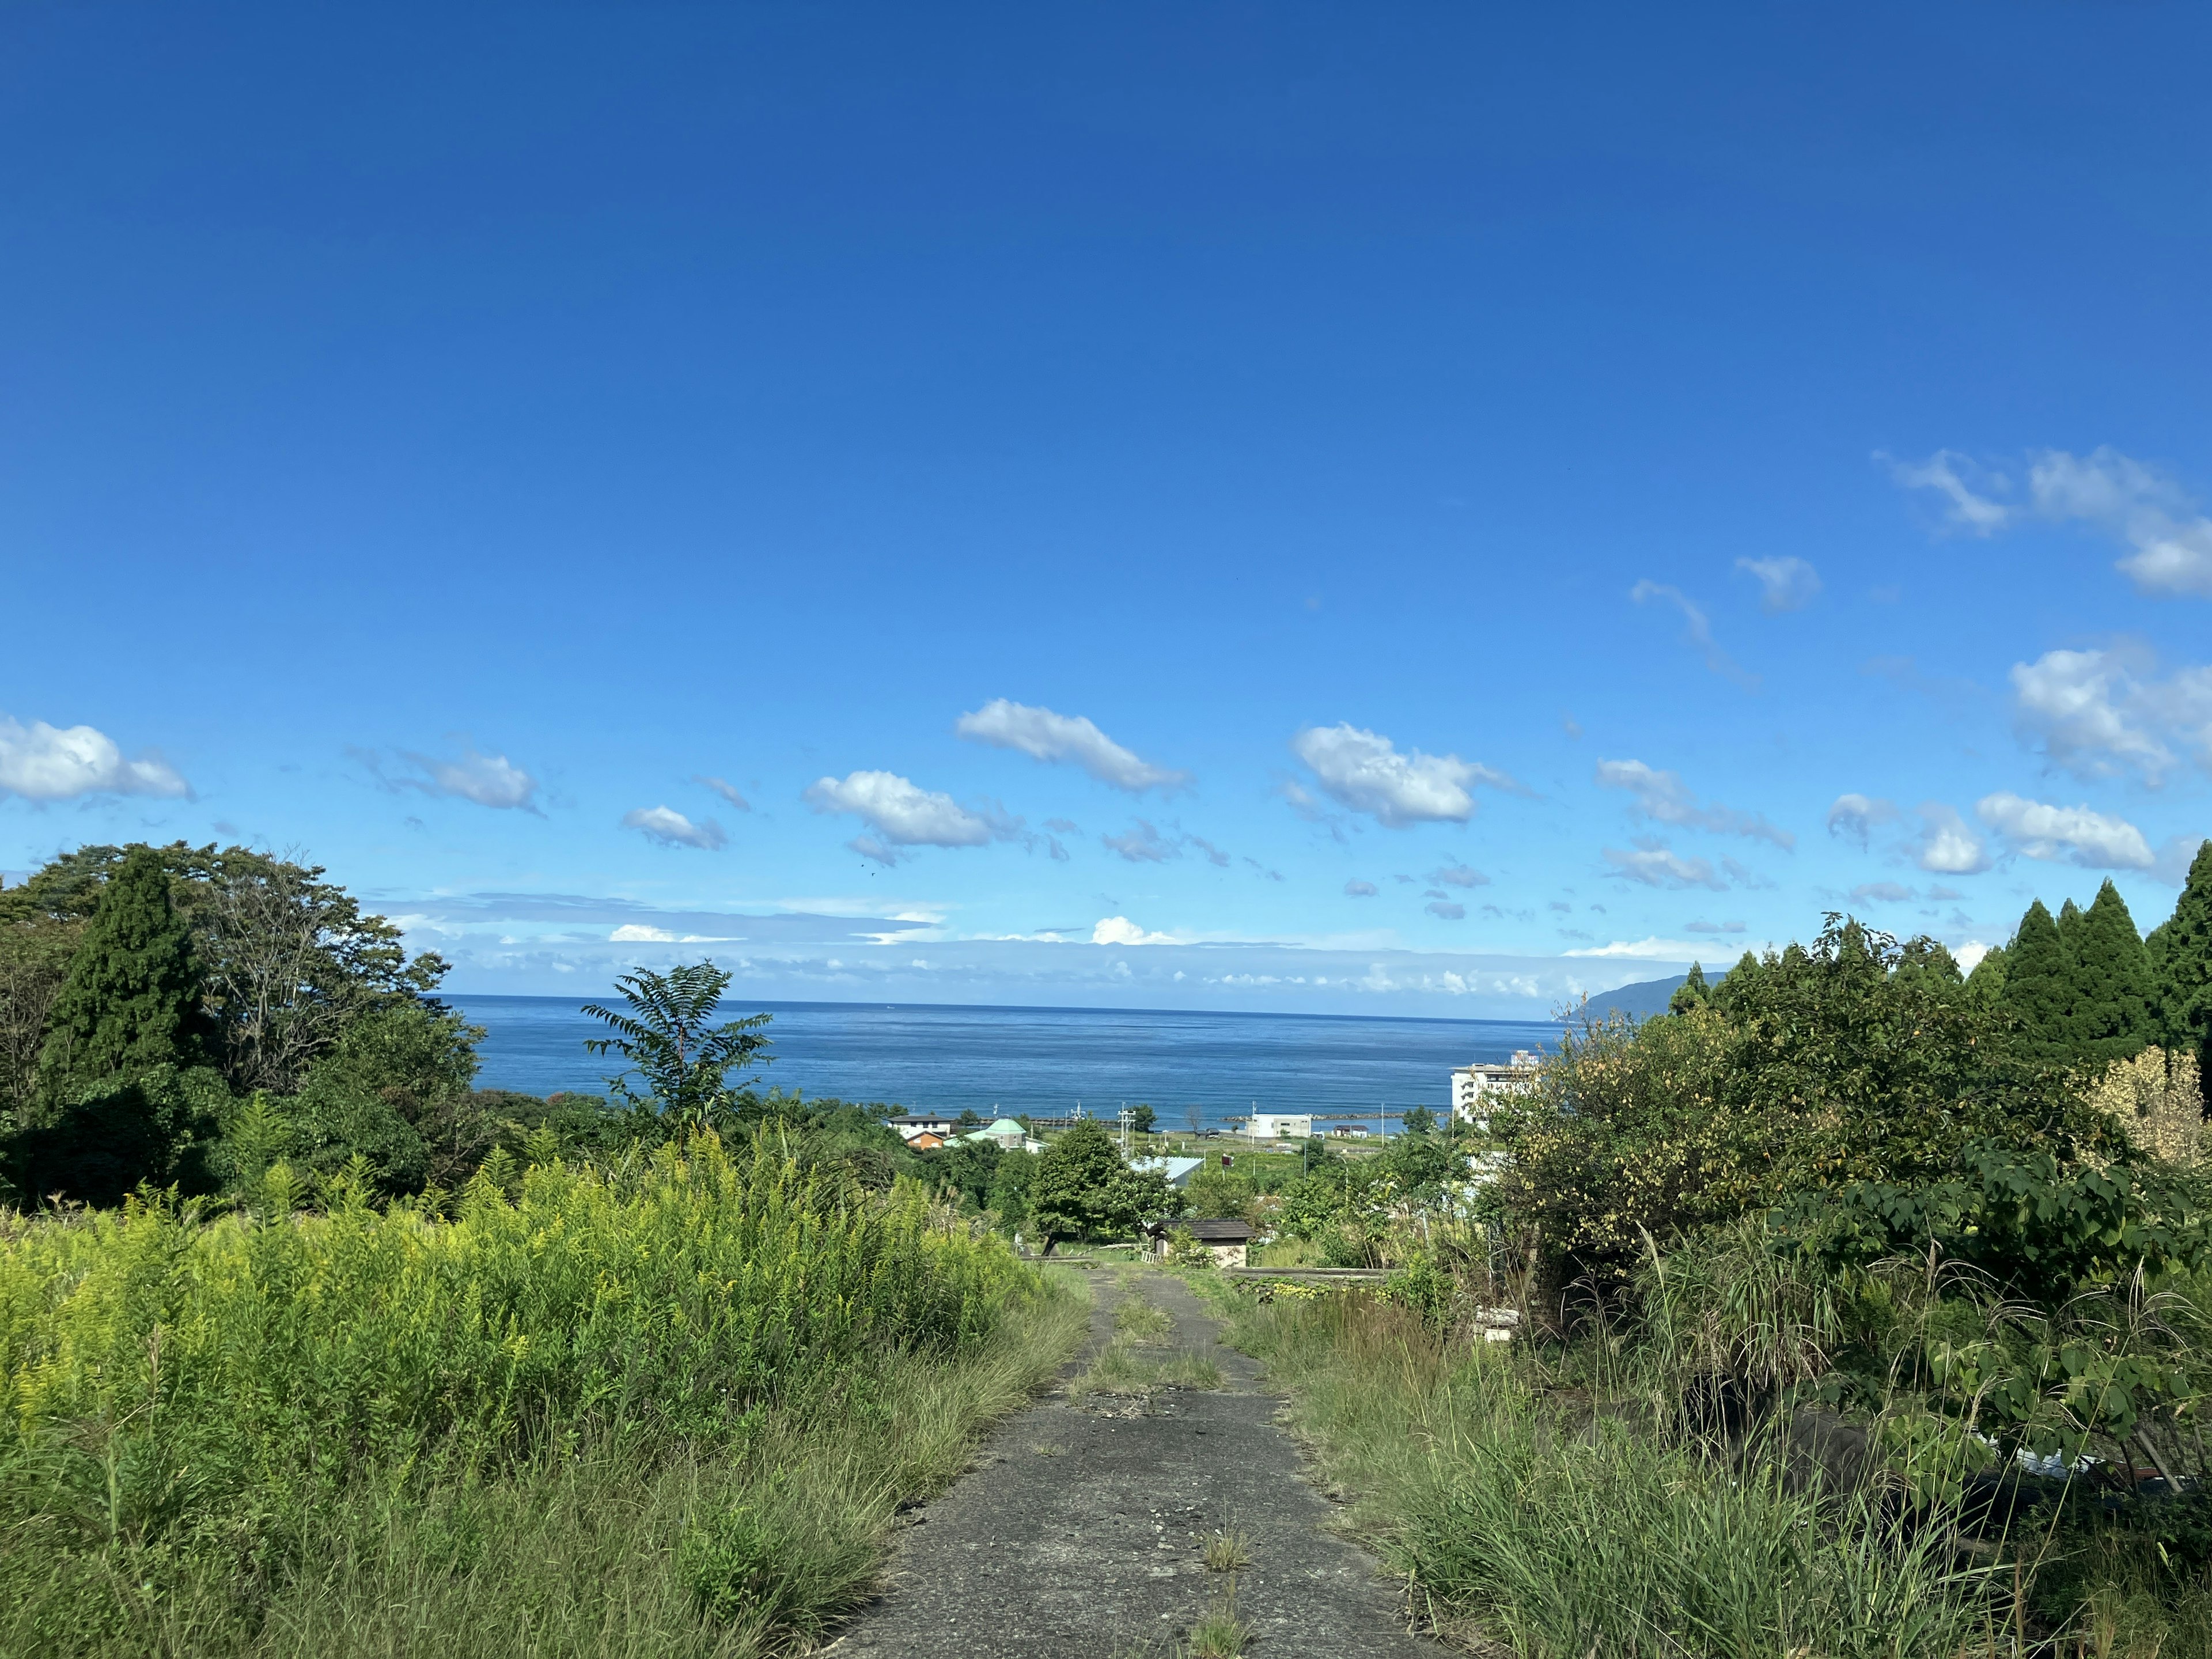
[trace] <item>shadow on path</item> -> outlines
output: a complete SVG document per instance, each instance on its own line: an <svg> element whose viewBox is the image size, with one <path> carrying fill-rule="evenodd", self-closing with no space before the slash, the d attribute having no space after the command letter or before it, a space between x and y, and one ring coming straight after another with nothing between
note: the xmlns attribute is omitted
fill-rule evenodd
<svg viewBox="0 0 2212 1659"><path fill-rule="evenodd" d="M1222 1602L1227 1583L1203 1562L1204 1537L1226 1522L1249 1538L1249 1565L1236 1575L1237 1612L1253 1633L1245 1650L1257 1659L1436 1656L1440 1648L1405 1633L1401 1601L1377 1579L1373 1560L1327 1529L1331 1507L1306 1480L1297 1449L1275 1421L1276 1401L1256 1389L1257 1364L1216 1341L1217 1325L1190 1291L1170 1275L1139 1266L1097 1275L1089 1343L1048 1398L1008 1419L981 1449L975 1469L913 1517L896 1546L886 1593L830 1649L837 1655L925 1659L998 1659L998 1656L1119 1659L1173 1655L1194 1621ZM1174 1333L1132 1352L1139 1362L1170 1359L1181 1350L1219 1367L1221 1389L1161 1388L1148 1397L1076 1394L1074 1383L1115 1335L1116 1306L1127 1297L1140 1297L1170 1316Z"/></svg>

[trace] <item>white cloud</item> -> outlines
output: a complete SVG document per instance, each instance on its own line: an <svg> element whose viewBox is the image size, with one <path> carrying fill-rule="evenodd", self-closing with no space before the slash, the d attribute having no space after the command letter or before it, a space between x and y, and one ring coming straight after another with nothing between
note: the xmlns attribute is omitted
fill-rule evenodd
<svg viewBox="0 0 2212 1659"><path fill-rule="evenodd" d="M1652 821L1765 840L1787 850L1794 849L1795 836L1778 828L1759 815L1735 811L1717 803L1702 805L1676 773L1654 769L1638 760L1617 761L1600 760L1595 769L1595 781L1601 787L1626 790L1636 799L1635 811Z"/></svg>
<svg viewBox="0 0 2212 1659"><path fill-rule="evenodd" d="M1863 850L1869 846L1872 830L1877 826L1894 820L1899 813L1893 802L1857 793L1846 793L1838 797L1827 813L1826 824L1829 835L1852 840Z"/></svg>
<svg viewBox="0 0 2212 1659"><path fill-rule="evenodd" d="M644 924L623 924L615 928L610 935L610 943L677 943L678 936L672 932Z"/></svg>
<svg viewBox="0 0 2212 1659"><path fill-rule="evenodd" d="M1984 844L1955 810L1942 803L1929 802L1917 808L1923 828L1911 847L1917 865L1925 872L1941 874L1975 874L1988 868L1990 861Z"/></svg>
<svg viewBox="0 0 2212 1659"><path fill-rule="evenodd" d="M1343 890L1346 896L1359 897L1371 897L1376 896L1379 890L1376 884L1358 878L1347 879Z"/></svg>
<svg viewBox="0 0 2212 1659"><path fill-rule="evenodd" d="M1109 738L1089 718L1065 716L1046 708L1023 705L1001 697L958 718L954 730L961 737L1000 747L1015 749L1046 763L1070 760L1097 781L1135 793L1156 787L1168 791L1189 782L1189 774L1154 766Z"/></svg>
<svg viewBox="0 0 2212 1659"><path fill-rule="evenodd" d="M1134 819L1130 829L1119 836L1102 835L1100 838L1103 844L1129 862L1164 863L1181 856L1181 849L1178 845L1162 837L1153 824L1146 820Z"/></svg>
<svg viewBox="0 0 2212 1659"><path fill-rule="evenodd" d="M1653 844L1630 850L1605 848L1602 854L1607 861L1615 866L1613 874L1652 887L1673 890L1698 887L1723 891L1729 884L1717 874L1708 860L1680 856L1662 845Z"/></svg>
<svg viewBox="0 0 2212 1659"><path fill-rule="evenodd" d="M1685 641L1700 653L1709 670L1753 690L1759 685L1759 678L1741 669L1716 642L1706 612L1676 587L1640 579L1630 591L1632 601L1640 606L1656 599L1676 606L1685 620Z"/></svg>
<svg viewBox="0 0 2212 1659"><path fill-rule="evenodd" d="M1924 463L1902 463L1878 451L1875 459L1887 464L1893 477L1902 488L1933 489L1947 499L1946 521L1954 527L1974 535L1987 536L2007 525L2018 510L1992 497L2009 490L2009 481L2000 474L1989 473L1963 454L1940 449ZM1981 483L1980 494L1968 482L1969 474Z"/></svg>
<svg viewBox="0 0 2212 1659"><path fill-rule="evenodd" d="M650 808L634 809L622 818L623 826L636 830L658 844L669 847L688 847L706 850L719 850L726 844L726 835L719 823L710 818L696 823L683 814L662 805Z"/></svg>
<svg viewBox="0 0 2212 1659"><path fill-rule="evenodd" d="M1964 456L1942 450L1923 465L1890 463L1893 477L1907 488L1932 488L1948 498L1948 522L1983 537L2029 516L2050 522L2084 522L2122 541L2133 550L2117 564L2144 592L2212 598L2212 518L2203 514L2176 480L2106 445L2082 457L2058 449L2033 454L2028 470L2028 500L2014 505L1994 498L2009 493L2009 482L2001 474L1983 471ZM1970 474L1985 480L1978 494L1966 481Z"/></svg>
<svg viewBox="0 0 2212 1659"><path fill-rule="evenodd" d="M1771 615L1804 609L1820 592L1822 585L1814 566L1801 557L1785 556L1762 559L1738 558L1735 568L1753 576L1761 586L1761 609Z"/></svg>
<svg viewBox="0 0 2212 1659"><path fill-rule="evenodd" d="M2140 643L2124 642L2106 649L2050 651L2032 663L2015 664L2010 672L2022 734L2038 740L2053 763L2084 778L2101 778L2134 769L2155 786L2174 763L2173 744L2190 750L2198 764L2212 771L2212 665L2184 669L2162 680L2156 677L2154 653Z"/></svg>
<svg viewBox="0 0 2212 1659"><path fill-rule="evenodd" d="M142 795L170 798L189 795L191 787L179 774L155 757L127 761L114 741L90 725L60 729L37 720L27 726L0 714L0 795L12 793L31 800L58 800L93 794Z"/></svg>
<svg viewBox="0 0 2212 1659"><path fill-rule="evenodd" d="M1164 933L1148 933L1126 917L1115 916L1101 920L1094 927L1091 941L1096 945L1172 945L1180 942L1173 936Z"/></svg>
<svg viewBox="0 0 2212 1659"><path fill-rule="evenodd" d="M1452 755L1431 756L1418 750L1401 755L1389 738L1342 722L1335 726L1305 728L1292 739L1291 748L1312 771L1322 791L1344 808L1371 815L1385 827L1401 828L1423 821L1466 822L1476 810L1469 787L1479 783L1516 792L1521 787L1505 774ZM1295 806L1310 802L1295 783L1285 790Z"/></svg>
<svg viewBox="0 0 2212 1659"><path fill-rule="evenodd" d="M1607 957L1674 961L1688 961L1697 958L1705 947L1688 942L1650 937L1638 941L1614 941L1603 945L1571 949L1561 953L1567 957Z"/></svg>
<svg viewBox="0 0 2212 1659"><path fill-rule="evenodd" d="M2104 445L2085 458L2053 449L2037 455L2029 471L2030 495L2037 513L2048 520L2087 521L2123 539L2135 550L2118 564L2144 591L2212 598L2212 519L2198 513L2175 480Z"/></svg>
<svg viewBox="0 0 2212 1659"><path fill-rule="evenodd" d="M538 781L501 755L485 755L465 744L459 759L447 760L405 751L402 757L421 772L422 776L400 778L388 787L411 789L428 795L456 797L490 809L538 811L533 799L539 787Z"/></svg>
<svg viewBox="0 0 2212 1659"><path fill-rule="evenodd" d="M995 840L1017 838L1022 833L1019 822L960 807L948 794L924 790L906 778L885 770L856 770L841 781L826 775L807 787L803 797L819 813L848 813L862 819L875 833L857 837L848 845L866 857L890 866L903 856L899 849L916 846L953 848L986 845Z"/></svg>
<svg viewBox="0 0 2212 1659"><path fill-rule="evenodd" d="M1970 974L1989 953L1991 947L1986 943L1977 940L1969 940L1952 950L1950 953L1962 972Z"/></svg>
<svg viewBox="0 0 2212 1659"><path fill-rule="evenodd" d="M1977 805L1977 814L1982 820L2017 844L2020 852L2038 860L2069 862L2085 868L2149 870L2158 862L2140 830L2123 819L2081 806L2063 807L2033 801L2006 791L1984 797Z"/></svg>
<svg viewBox="0 0 2212 1659"><path fill-rule="evenodd" d="M1439 868L1430 872L1429 879L1443 885L1466 888L1490 885L1489 877L1465 865L1456 865Z"/></svg>
<svg viewBox="0 0 2212 1659"><path fill-rule="evenodd" d="M749 812L751 809L748 801L735 786L719 776L702 775L695 776L694 781L719 795L736 811Z"/></svg>

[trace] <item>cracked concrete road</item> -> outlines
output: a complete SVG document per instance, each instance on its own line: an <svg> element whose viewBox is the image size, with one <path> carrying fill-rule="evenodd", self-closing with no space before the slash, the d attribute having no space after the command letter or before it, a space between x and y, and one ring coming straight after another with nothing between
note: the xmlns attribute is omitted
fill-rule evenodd
<svg viewBox="0 0 2212 1659"><path fill-rule="evenodd" d="M830 1648L842 1659L1127 1658L1174 1654L1191 1625L1223 1599L1227 1580L1204 1566L1203 1536L1226 1522L1249 1537L1250 1565L1236 1575L1236 1611L1254 1632L1245 1651L1255 1659L1407 1659L1443 1650L1405 1631L1402 1599L1377 1577L1375 1561L1328 1528L1332 1507L1307 1481L1297 1450L1276 1420L1276 1401L1256 1388L1257 1364L1216 1341L1217 1325L1192 1291L1170 1275L1139 1267L1102 1271L1095 1286L1090 1342L1051 1395L1006 1421L981 1449L975 1468L902 1529L884 1594ZM1220 1390L1164 1389L1146 1401L1107 1396L1071 1397L1068 1387L1114 1334L1115 1306L1128 1296L1140 1296L1171 1316L1174 1334L1137 1352L1151 1359L1193 1350L1221 1368Z"/></svg>

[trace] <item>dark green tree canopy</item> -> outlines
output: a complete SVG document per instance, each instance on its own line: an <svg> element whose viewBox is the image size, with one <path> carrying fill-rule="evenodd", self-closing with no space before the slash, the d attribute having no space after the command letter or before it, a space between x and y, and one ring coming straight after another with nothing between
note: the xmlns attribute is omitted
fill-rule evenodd
<svg viewBox="0 0 2212 1659"><path fill-rule="evenodd" d="M2138 1054L2154 1039L2155 995L2149 956L2125 903L2113 883L2106 879L2089 909L2082 915L2072 931L2077 992L2072 1020L2074 1058L2100 1067Z"/></svg>
<svg viewBox="0 0 2212 1659"><path fill-rule="evenodd" d="M2162 1038L2170 1045L2197 1049L2203 1077L2212 1083L2212 838L2198 846L2183 891L2170 919L2154 933L2158 1023Z"/></svg>
<svg viewBox="0 0 2212 1659"><path fill-rule="evenodd" d="M2071 954L2057 925L2039 899L2031 903L2006 954L2003 1006L2020 1023L2023 1051L2040 1059L2061 1063L2071 1057L2076 975Z"/></svg>
<svg viewBox="0 0 2212 1659"><path fill-rule="evenodd" d="M200 971L194 959L189 927L171 902L168 879L158 854L144 847L131 848L103 886L48 1020L40 1066L40 1093L55 1107L68 1103L88 1086L111 1079L135 1077L160 1066L185 1070L199 1063L204 1054Z"/></svg>

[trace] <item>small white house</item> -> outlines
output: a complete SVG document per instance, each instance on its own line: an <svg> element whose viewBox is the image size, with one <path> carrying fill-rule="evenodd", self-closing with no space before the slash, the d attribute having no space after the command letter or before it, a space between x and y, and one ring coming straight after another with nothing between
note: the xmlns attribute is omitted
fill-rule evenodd
<svg viewBox="0 0 2212 1659"><path fill-rule="evenodd" d="M1311 1136L1313 1119L1311 1114L1265 1113L1255 1111L1246 1121L1245 1133L1251 1139L1261 1140L1284 1139L1304 1139Z"/></svg>

